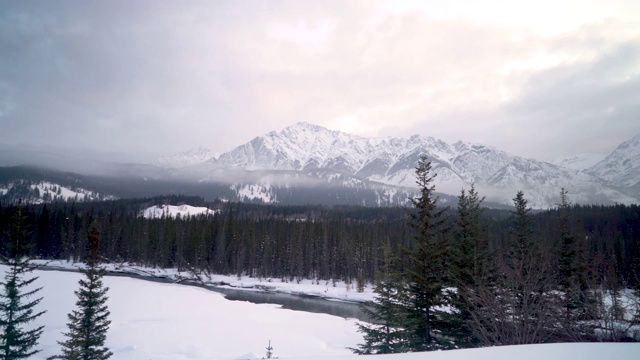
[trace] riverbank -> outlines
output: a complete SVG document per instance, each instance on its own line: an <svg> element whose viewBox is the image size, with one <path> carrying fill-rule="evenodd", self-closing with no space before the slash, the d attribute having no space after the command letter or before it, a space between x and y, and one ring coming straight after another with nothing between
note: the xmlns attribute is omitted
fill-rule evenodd
<svg viewBox="0 0 640 360"><path fill-rule="evenodd" d="M362 292L358 292L354 283L348 284L343 281L321 280L303 279L299 281L286 279L264 278L259 278L244 276L232 276L182 270L174 268L165 269L144 267L127 263L109 263L103 265L109 276L126 276L161 282L174 283L183 283L191 285L198 285L215 288L220 290L229 289L245 291L269 292L309 297L315 297L332 301L341 301L355 303L360 303L373 300L375 296L372 284L366 284ZM39 266L44 270L78 271L83 267L83 263L76 263L68 261L54 260L32 260L32 263Z"/></svg>

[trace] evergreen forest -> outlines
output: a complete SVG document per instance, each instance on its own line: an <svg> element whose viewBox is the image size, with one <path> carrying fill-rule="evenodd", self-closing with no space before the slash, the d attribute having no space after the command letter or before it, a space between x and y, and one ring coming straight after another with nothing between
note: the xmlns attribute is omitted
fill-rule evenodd
<svg viewBox="0 0 640 360"><path fill-rule="evenodd" d="M374 283L381 267L404 247L413 247L415 230L408 223L412 208L376 208L345 206L324 207L319 205L301 206L262 205L238 203L206 202L200 198L177 195L142 199L129 199L84 203L54 203L23 206L30 229L30 256L34 258L82 261L86 254L86 240L94 221L101 235L100 253L111 262L127 262L150 267L192 268L219 274L279 278L290 281L300 278L324 280L337 279L356 279L360 275L367 282ZM586 252L591 271L603 278L608 277L607 271L613 271L619 285L632 288L640 284L636 276L640 262L640 207L636 205L596 206L572 205L566 210L570 229ZM562 244L560 208L531 213L532 230L537 242L546 249L546 256L555 257ZM491 250L496 251L506 247L511 225L509 211L484 208L481 220L481 230ZM153 204L187 204L220 210L215 216L202 216L150 219L141 217L139 211ZM7 230L18 207L12 204L0 204L0 228L3 243L8 241ZM456 218L456 209L445 209L446 221L452 225Z"/></svg>

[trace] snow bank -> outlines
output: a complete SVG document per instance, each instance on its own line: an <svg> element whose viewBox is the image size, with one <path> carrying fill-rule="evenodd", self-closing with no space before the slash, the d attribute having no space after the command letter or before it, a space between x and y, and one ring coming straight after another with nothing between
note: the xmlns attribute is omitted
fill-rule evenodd
<svg viewBox="0 0 640 360"><path fill-rule="evenodd" d="M246 290L265 291L270 291L298 295L310 295L333 300L356 302L362 302L374 300L373 285L367 284L362 293L357 292L355 282L348 285L343 281L329 281L323 280L319 281L307 279L289 281L288 279L270 278L257 278L245 276L241 277L200 273L198 281L202 281L206 285L226 287ZM174 268L163 269L142 267L127 263L111 264L103 264L107 271L117 273L128 273L146 277L160 277L179 281L187 279L195 279L194 274L187 271L180 271ZM45 265L49 268L55 269L76 270L82 267L82 263L77 263L62 261L33 260L32 263L39 265Z"/></svg>

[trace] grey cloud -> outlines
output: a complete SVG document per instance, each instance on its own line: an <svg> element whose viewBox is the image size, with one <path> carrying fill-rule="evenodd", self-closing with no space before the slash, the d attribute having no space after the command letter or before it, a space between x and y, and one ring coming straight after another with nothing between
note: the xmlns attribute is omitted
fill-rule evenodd
<svg viewBox="0 0 640 360"><path fill-rule="evenodd" d="M277 130L300 120L329 126L336 117L352 114L378 132L365 135L410 135L416 132L447 139L483 142L531 157L544 152L526 143L532 131L547 131L541 141L546 152L568 151L566 145L554 145L570 134L576 137L573 145L604 133L605 124L617 124L606 131L609 140L599 145L579 146L583 149L600 150L626 132L640 131L632 118L640 103L637 73L632 69L639 59L637 39L624 43L604 33L603 29L585 31L558 38L546 38L521 30L515 31L458 20L435 20L416 14L390 16L371 26L376 9L370 1L251 1L195 1L13 2L0 0L0 125L0 142L74 145L112 151L172 153L200 145L222 152L271 130ZM541 50L556 52L596 51L596 60L538 71L528 70L518 74L501 75L498 68L511 59L526 59ZM314 28L328 21L335 26L324 43L312 46L270 37L269 28L273 23ZM503 104L493 98L501 85L516 89L517 97ZM577 136L571 127L599 129ZM511 41L516 34L524 41Z"/></svg>
<svg viewBox="0 0 640 360"><path fill-rule="evenodd" d="M640 42L620 44L592 61L578 65L561 66L535 74L529 78L520 97L504 109L507 116L518 120L513 124L518 128L534 136L535 141L530 142L528 152L550 156L549 151L560 151L569 154L577 148L582 148L584 152L605 153L620 143L620 139L629 138L640 132L640 122L638 118L638 108L640 108L640 75L635 68L640 61Z"/></svg>

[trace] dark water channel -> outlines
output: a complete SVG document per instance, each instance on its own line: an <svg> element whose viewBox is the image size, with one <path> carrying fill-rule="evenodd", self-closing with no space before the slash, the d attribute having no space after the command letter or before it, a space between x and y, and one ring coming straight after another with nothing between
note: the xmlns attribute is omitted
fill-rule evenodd
<svg viewBox="0 0 640 360"><path fill-rule="evenodd" d="M257 304L273 304L280 305L285 309L317 313L322 313L345 318L353 318L363 321L371 321L362 310L359 303L341 301L337 300L329 300L319 297L308 295L295 295L277 292L246 290L207 285L203 285L197 282L191 281L182 281L180 284L200 287L209 290L224 294L225 298L232 301L245 301ZM114 276L127 277L156 282L165 283L176 283L169 278L144 276L135 273L107 272L106 276ZM54 268L41 267L40 270L63 271L78 272L74 270Z"/></svg>
<svg viewBox="0 0 640 360"><path fill-rule="evenodd" d="M363 321L369 321L368 317L364 313L358 303L329 300L319 297L304 295L294 295L276 292L256 291L250 291L234 289L214 287L206 287L211 290L223 293L227 299L237 301L246 301L258 304L277 304L286 309L316 313L321 313L348 318L354 318Z"/></svg>

